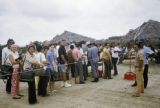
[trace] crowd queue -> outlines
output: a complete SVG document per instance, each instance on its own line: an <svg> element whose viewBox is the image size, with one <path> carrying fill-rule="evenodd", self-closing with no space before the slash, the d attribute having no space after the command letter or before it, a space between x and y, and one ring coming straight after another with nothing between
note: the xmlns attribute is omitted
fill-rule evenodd
<svg viewBox="0 0 160 108"><path fill-rule="evenodd" d="M73 86L67 81L67 74L70 70L71 77L75 79L75 84L85 84L88 76L88 65L92 66L91 67L92 78L93 78L92 82L98 82L100 77L98 67L100 60L104 65L103 79L112 79L111 70L114 70L113 76L118 75L118 71L117 66L119 60L120 62L120 55L123 50L119 45L114 43L110 44L106 43L102 46L98 46L94 43L90 43L86 42L82 43L74 43L68 44L65 40L61 40L58 44L51 44L46 46L33 44L28 45L27 50L25 53L20 52L18 46L12 38L7 41L7 45L2 51L2 65L7 65L12 66L11 72L12 74L7 77L6 89L6 93L11 94L13 99L20 99L24 96L20 92L19 82L20 83L19 77L19 73L28 70L34 69L35 66L43 68L44 73L40 75L36 75L34 81L28 81L28 100L29 104L33 104L37 103L37 95L44 97L54 93L55 89L54 85L56 80L55 75L56 71L60 73L61 85L63 87L69 87ZM136 91L134 96L140 96L140 94L144 92L144 88L146 88L148 83L148 69L149 67L148 56L153 54L154 52L142 42L134 43L134 49L136 52L135 61L136 82L131 86L137 86Z"/></svg>

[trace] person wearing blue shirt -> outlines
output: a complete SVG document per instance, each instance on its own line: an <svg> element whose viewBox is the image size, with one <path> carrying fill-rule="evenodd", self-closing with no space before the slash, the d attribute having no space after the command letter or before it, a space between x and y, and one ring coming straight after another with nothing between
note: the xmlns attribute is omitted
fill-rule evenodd
<svg viewBox="0 0 160 108"><path fill-rule="evenodd" d="M57 58L56 60L57 56L55 52L55 46L54 45L50 45L50 47L46 55L46 58L49 63L50 64L47 64L46 72L45 75L48 76L49 76L49 91L47 92L50 92L52 94L54 92L54 88L55 82L53 76L53 75L55 71L56 70L54 65L58 64L57 63Z"/></svg>
<svg viewBox="0 0 160 108"><path fill-rule="evenodd" d="M148 47L144 45L142 50L144 54L144 71L143 75L144 79L144 88L146 88L148 83L148 71L149 65L148 56L153 54L154 52ZM142 42L142 44L143 44L143 43Z"/></svg>
<svg viewBox="0 0 160 108"><path fill-rule="evenodd" d="M90 53L88 55L89 60L91 64L91 69L93 74L94 80L91 82L98 82L99 80L98 66L99 57L98 52L99 54L99 50L95 43L92 43L92 48L91 46Z"/></svg>

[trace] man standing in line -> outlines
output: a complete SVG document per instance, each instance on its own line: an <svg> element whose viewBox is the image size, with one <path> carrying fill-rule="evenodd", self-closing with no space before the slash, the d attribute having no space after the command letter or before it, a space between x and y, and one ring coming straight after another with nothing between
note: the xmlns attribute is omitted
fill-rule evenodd
<svg viewBox="0 0 160 108"><path fill-rule="evenodd" d="M69 87L73 86L66 81L67 80L66 76L67 68L68 63L66 62L68 61L67 58L68 58L67 55L65 47L66 43L66 41L65 40L61 40L59 50L58 48L59 60L59 65L60 71L62 74L63 83L62 86L65 87Z"/></svg>
<svg viewBox="0 0 160 108"><path fill-rule="evenodd" d="M99 56L98 54L99 50L94 42L93 44L92 42L91 53L87 56L90 56L87 58L91 58L89 60L91 64L91 69L93 74L94 80L91 82L98 82L99 80L98 66Z"/></svg>
<svg viewBox="0 0 160 108"><path fill-rule="evenodd" d="M82 61L82 54L80 50L80 43L78 43L77 42L76 47L72 52L75 63L76 61L75 66L75 78L78 78L78 74L80 76L79 83L80 84L84 84L85 83L84 80L83 70Z"/></svg>
<svg viewBox="0 0 160 108"><path fill-rule="evenodd" d="M8 39L7 44L7 46L6 47L2 49L2 65L10 65L11 67L11 64L7 63L7 57L10 51L10 49L11 45L15 44L14 40L12 39ZM11 92L11 82L12 76L11 75L9 76L8 77L6 85L6 91L9 95ZM12 72L14 70L11 69L8 71Z"/></svg>

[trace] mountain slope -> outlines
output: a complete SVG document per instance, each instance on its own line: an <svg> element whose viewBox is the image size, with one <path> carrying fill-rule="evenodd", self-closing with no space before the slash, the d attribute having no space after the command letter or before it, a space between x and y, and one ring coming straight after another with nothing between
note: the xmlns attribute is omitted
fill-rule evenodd
<svg viewBox="0 0 160 108"><path fill-rule="evenodd" d="M131 40L139 39L137 40L142 39L159 39L160 37L160 22L152 20L147 21L149 22L145 22L140 26L133 30L130 30L126 35L124 38L125 39L128 41Z"/></svg>
<svg viewBox="0 0 160 108"><path fill-rule="evenodd" d="M67 31L63 31L65 32L60 35L56 35L51 41L51 43L57 43L61 40L64 39L69 43L75 41L75 42L86 41L95 41L95 39L91 38L78 34Z"/></svg>

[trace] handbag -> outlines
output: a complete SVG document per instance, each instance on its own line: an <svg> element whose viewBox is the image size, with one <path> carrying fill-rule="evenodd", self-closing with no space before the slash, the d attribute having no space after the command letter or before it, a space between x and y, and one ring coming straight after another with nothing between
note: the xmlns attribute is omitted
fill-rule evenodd
<svg viewBox="0 0 160 108"><path fill-rule="evenodd" d="M33 70L23 70L24 63L26 59L26 57L25 55L21 68L22 66L22 70L19 74L19 78L20 82L29 82L34 81L35 73L35 71Z"/></svg>
<svg viewBox="0 0 160 108"><path fill-rule="evenodd" d="M34 81L35 73L33 70L25 70L27 71L20 72L20 81L23 82L27 82Z"/></svg>
<svg viewBox="0 0 160 108"><path fill-rule="evenodd" d="M0 68L1 72L0 70L1 76L1 78L4 79L8 79L8 76L11 75L12 75L13 69L12 65L6 65L6 62L8 57L6 57L3 65L0 65Z"/></svg>

